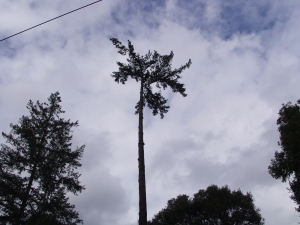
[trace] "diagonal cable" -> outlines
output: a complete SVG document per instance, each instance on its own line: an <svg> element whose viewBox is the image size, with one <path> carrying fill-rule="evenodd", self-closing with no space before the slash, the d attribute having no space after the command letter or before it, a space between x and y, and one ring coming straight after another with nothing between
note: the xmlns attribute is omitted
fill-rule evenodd
<svg viewBox="0 0 300 225"><path fill-rule="evenodd" d="M103 0L99 0L97 1L96 1L87 5L84 6L76 9L64 14L49 20L34 26L22 31L10 36L0 40L0 42L10 38L17 35L27 31L34 28L49 22L61 17L65 16L66 15L74 12L83 8L87 7L91 5L99 2Z"/></svg>

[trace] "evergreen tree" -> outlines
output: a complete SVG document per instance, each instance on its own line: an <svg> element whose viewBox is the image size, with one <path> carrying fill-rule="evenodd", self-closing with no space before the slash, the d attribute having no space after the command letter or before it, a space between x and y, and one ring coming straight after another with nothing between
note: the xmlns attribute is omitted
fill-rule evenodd
<svg viewBox="0 0 300 225"><path fill-rule="evenodd" d="M300 211L300 151L300 100L298 100L298 105L296 104L292 105L291 101L283 105L279 112L279 117L277 121L278 129L280 133L280 140L277 144L281 147L282 151L275 151L275 158L271 160L271 163L268 168L270 174L273 178L282 180L282 182L289 182L290 188L289 190L292 192L291 199L298 205L296 209L299 213Z"/></svg>
<svg viewBox="0 0 300 225"><path fill-rule="evenodd" d="M143 132L143 108L147 105L152 111L153 115L161 114L159 115L163 118L164 114L168 112L169 106L166 105L167 101L162 95L160 91L153 93L151 84L155 84L158 89L170 87L174 93L179 92L182 96L186 97L184 85L178 82L180 75L185 69L190 67L191 63L191 59L183 66L177 69L172 70L171 63L174 55L172 51L169 55L160 55L155 50L153 54L149 51L144 57L135 52L133 46L129 40L128 43L128 47L124 46L119 40L115 38L110 39L115 47L119 49L118 53L122 55L128 55L127 63L116 62L119 67L119 72L113 72L112 76L117 83L125 84L129 76L130 77L140 83L140 92L139 101L136 105L136 109L135 114L139 114L138 143L139 178L139 225L146 225L147 223L146 189L145 174L144 149Z"/></svg>
<svg viewBox="0 0 300 225"><path fill-rule="evenodd" d="M19 124L11 124L11 130L10 134L2 133L8 144L2 144L0 152L0 219L5 224L21 225L22 224L34 225L43 224L74 225L82 222L77 212L74 210L75 206L68 203L67 192L71 192L76 194L84 189L78 180L80 174L74 170L82 165L78 162L82 156L85 146L78 147L74 150L71 149L72 132L72 128L78 126L78 121L74 122L61 118L60 114L64 113L60 105L61 99L57 91L48 98L48 103L40 103L39 101L35 104L30 100L27 106L31 116L24 116L19 120Z"/></svg>

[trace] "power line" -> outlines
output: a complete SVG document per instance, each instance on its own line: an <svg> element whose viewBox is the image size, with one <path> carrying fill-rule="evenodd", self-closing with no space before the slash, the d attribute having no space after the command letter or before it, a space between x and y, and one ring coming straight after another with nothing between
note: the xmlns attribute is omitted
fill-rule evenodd
<svg viewBox="0 0 300 225"><path fill-rule="evenodd" d="M96 1L87 5L84 6L76 9L74 10L59 16L44 22L34 26L22 31L10 36L5 38L1 40L0 41L0 42L10 38L17 35L27 31L34 28L49 22L61 17L62 17L66 15L74 12L83 8L87 7L91 5L99 2L103 0L99 0L97 1Z"/></svg>

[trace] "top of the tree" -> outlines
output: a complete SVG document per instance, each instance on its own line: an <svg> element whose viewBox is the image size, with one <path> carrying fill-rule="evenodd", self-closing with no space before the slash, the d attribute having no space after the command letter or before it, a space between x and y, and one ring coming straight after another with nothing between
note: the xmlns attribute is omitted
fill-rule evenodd
<svg viewBox="0 0 300 225"><path fill-rule="evenodd" d="M282 183L288 181L290 186L289 190L292 192L291 199L299 206L295 208L300 213L300 163L299 165L300 157L300 100L294 105L290 102L283 104L279 112L279 117L277 121L278 129L280 133L280 140L277 144L281 147L281 151L275 151L275 158L271 160L271 163L268 168L271 176L276 179L281 179Z"/></svg>
<svg viewBox="0 0 300 225"><path fill-rule="evenodd" d="M21 117L18 124L10 124L11 130L9 134L1 133L6 140L7 144L1 144L0 155L0 214L8 217L7 221L13 221L18 224L30 220L36 220L45 214L47 218L53 217L53 221L66 221L58 224L76 224L82 222L79 218L74 206L67 202L66 192L71 192L76 194L84 189L78 179L80 175L75 169L81 166L80 159L82 157L85 145L73 149L71 148L72 132L72 128L78 126L78 121L72 122L61 117L60 114L64 113L60 105L61 99L58 92L50 95L47 103L40 103L38 100L35 105L30 99L27 105L30 115Z"/></svg>
<svg viewBox="0 0 300 225"><path fill-rule="evenodd" d="M271 164L269 167L269 172L273 177L277 179L281 178L284 183L291 175L295 175L297 172L299 177L300 173L300 166L299 162L300 158L300 106L296 104L293 105L290 101L286 104L282 104L282 107L279 112L279 117L277 121L278 129L280 133L280 140L278 144L281 148L281 152L275 151L275 159L271 159ZM298 100L298 104L300 104L300 100Z"/></svg>
<svg viewBox="0 0 300 225"><path fill-rule="evenodd" d="M128 55L127 64L118 62L119 70L118 72L113 72L112 76L117 83L125 84L129 76L130 77L138 82L142 82L143 88L143 95L144 99L143 106L147 103L147 105L152 111L153 115L161 114L160 115L162 119L165 113L167 113L169 108L166 104L167 100L162 96L160 91L153 93L151 84L155 84L158 89L170 87L173 92L175 93L179 92L183 97L187 96L184 85L178 81L181 77L180 75L185 69L190 67L191 63L190 59L186 64L176 69L172 70L171 63L174 56L173 51L168 55L161 55L156 51L152 52L148 51L148 53L143 56L135 52L133 46L128 39L128 48L115 38L110 38L112 42L118 50L121 55ZM136 106L136 114L138 113L139 107L139 101Z"/></svg>
<svg viewBox="0 0 300 225"><path fill-rule="evenodd" d="M211 185L205 190L199 190L192 199L186 195L180 195L168 201L167 206L154 216L152 220L147 223L150 225L178 225L185 224L189 225L208 224L222 225L231 224L237 224L260 225L264 224L264 219L261 217L259 209L255 207L253 197L250 193L243 194L240 190L235 191L231 191L228 186L225 186L220 188L215 185Z"/></svg>

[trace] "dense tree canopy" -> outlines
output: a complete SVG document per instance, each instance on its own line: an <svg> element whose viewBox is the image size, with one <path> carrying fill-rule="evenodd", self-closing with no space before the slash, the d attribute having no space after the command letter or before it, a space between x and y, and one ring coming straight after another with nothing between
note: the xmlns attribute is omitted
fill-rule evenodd
<svg viewBox="0 0 300 225"><path fill-rule="evenodd" d="M74 210L75 206L68 203L67 192L71 192L76 194L84 189L78 180L80 175L74 170L81 165L79 161L82 156L84 150L84 146L78 147L74 150L71 150L72 128L78 126L78 122L72 122L59 117L63 112L60 105L61 100L58 92L48 97L48 103L41 103L38 101L35 105L31 100L27 105L30 115L21 117L18 124L11 124L11 130L10 134L2 133L8 144L1 144L0 155L0 220L5 224L12 224L16 225L25 224L46 224L73 225L83 222L78 216L78 213Z"/></svg>
<svg viewBox="0 0 300 225"><path fill-rule="evenodd" d="M205 190L199 190L192 199L186 195L180 195L168 201L167 206L154 216L152 220L148 222L148 225L230 225L260 225L264 224L264 219L261 217L259 209L255 207L253 198L251 193L243 194L240 190L232 191L226 186L220 188L215 185L211 185Z"/></svg>
<svg viewBox="0 0 300 225"><path fill-rule="evenodd" d="M280 136L280 140L277 144L281 147L281 151L275 151L275 158L271 160L271 165L268 167L270 175L276 179L280 179L284 182L288 181L290 185L290 191L292 192L291 199L298 205L296 209L300 213L300 151L300 106L296 104L292 105L289 101L287 104L283 104L279 112L279 117L277 121L278 129ZM298 100L297 104L300 104L300 100Z"/></svg>

